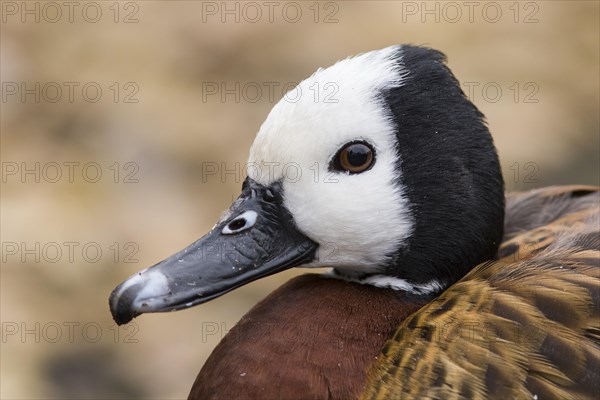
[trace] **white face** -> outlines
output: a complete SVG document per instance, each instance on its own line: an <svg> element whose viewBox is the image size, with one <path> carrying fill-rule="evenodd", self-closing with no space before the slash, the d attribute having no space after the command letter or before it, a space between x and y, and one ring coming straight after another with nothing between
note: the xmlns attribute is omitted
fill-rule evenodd
<svg viewBox="0 0 600 400"><path fill-rule="evenodd" d="M250 151L247 176L262 184L267 185L282 179L284 192L284 204L293 216L295 223L302 232L320 245L318 257L310 266L335 266L338 270L376 272L410 235L414 224L402 189L397 182L401 172L398 168L398 155L395 150L396 138L388 111L376 96L382 88L401 86L404 73L390 57L398 47L391 47L341 61L329 68L317 71L314 75L302 82L274 107L260 129ZM376 158L373 167L361 173L351 174L329 171L330 161L345 144L357 140L365 141L375 149Z"/></svg>

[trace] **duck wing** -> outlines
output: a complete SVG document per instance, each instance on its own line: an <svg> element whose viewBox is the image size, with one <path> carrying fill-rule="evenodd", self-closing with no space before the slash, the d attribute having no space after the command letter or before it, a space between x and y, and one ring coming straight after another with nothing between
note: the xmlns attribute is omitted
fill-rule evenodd
<svg viewBox="0 0 600 400"><path fill-rule="evenodd" d="M369 370L366 386L361 399L524 399L597 398L600 388L600 188L584 186L554 187L507 196L505 239L498 253L498 259L480 265L434 300L404 320L385 344L381 354Z"/></svg>

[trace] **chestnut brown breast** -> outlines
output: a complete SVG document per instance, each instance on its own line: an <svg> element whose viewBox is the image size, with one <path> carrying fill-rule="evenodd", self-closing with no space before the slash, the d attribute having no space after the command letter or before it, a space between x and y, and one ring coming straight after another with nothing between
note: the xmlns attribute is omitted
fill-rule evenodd
<svg viewBox="0 0 600 400"><path fill-rule="evenodd" d="M190 394L189 399L294 399L299 398L322 399L356 399L364 387L367 369L376 359L389 333L397 327L401 320L432 299L407 294L310 274L297 277L289 281L258 304L227 334L215 349L198 375Z"/></svg>

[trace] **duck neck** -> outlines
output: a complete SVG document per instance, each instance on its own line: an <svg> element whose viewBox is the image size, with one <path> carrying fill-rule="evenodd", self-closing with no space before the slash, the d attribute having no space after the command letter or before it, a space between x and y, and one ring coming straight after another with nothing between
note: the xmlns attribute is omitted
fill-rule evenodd
<svg viewBox="0 0 600 400"><path fill-rule="evenodd" d="M350 282L354 282L366 285L374 286L379 288L392 289L396 291L407 292L416 295L430 295L442 292L448 285L434 278L428 282L422 283L418 283L410 282L404 279L388 275L380 274L351 273L349 274L345 271L341 271L334 269L327 274L332 277Z"/></svg>
<svg viewBox="0 0 600 400"><path fill-rule="evenodd" d="M381 288L335 279L321 275L309 274L293 279L261 301L234 326L214 350L197 377L190 394L190 399L223 398L294 398L300 396L307 398L357 398L364 386L369 366L377 359L386 340L402 320L431 300L430 296L411 294L407 292Z"/></svg>

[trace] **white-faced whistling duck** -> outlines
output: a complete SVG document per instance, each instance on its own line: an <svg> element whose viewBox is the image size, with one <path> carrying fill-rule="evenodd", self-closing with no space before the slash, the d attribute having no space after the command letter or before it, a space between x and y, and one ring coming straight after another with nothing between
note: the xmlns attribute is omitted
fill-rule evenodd
<svg viewBox="0 0 600 400"><path fill-rule="evenodd" d="M427 48L403 45L365 53L320 70L299 84L294 100L285 98L275 105L260 129L250 151L248 174L240 195L208 234L173 256L130 277L113 291L109 304L116 323L123 324L143 313L184 309L211 300L249 282L297 266L331 268L325 275L310 274L294 278L260 302L224 337L200 371L190 393L190 399L546 399L597 398L600 388L599 188L580 186L555 187L505 195L499 160L483 116L464 94L440 52ZM329 84L336 92L311 90ZM302 327L300 337L289 327Z"/></svg>

